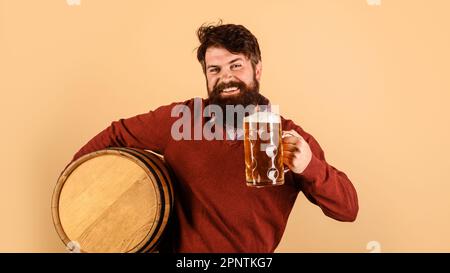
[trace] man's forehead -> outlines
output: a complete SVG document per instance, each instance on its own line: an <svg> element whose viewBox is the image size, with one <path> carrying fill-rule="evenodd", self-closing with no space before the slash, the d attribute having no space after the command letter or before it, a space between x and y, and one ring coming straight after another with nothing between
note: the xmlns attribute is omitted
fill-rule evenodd
<svg viewBox="0 0 450 273"><path fill-rule="evenodd" d="M205 55L205 63L208 64L216 65L224 63L228 63L230 61L235 59L240 58L243 60L247 59L245 55L241 53L235 54L228 51L227 49L219 47L210 47L206 50Z"/></svg>

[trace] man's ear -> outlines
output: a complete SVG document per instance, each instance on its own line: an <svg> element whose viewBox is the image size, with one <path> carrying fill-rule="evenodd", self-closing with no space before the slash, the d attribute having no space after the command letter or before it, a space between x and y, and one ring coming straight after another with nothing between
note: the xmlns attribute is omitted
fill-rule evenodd
<svg viewBox="0 0 450 273"><path fill-rule="evenodd" d="M261 77L262 69L262 61L259 61L257 65L255 67L255 76L259 83Z"/></svg>

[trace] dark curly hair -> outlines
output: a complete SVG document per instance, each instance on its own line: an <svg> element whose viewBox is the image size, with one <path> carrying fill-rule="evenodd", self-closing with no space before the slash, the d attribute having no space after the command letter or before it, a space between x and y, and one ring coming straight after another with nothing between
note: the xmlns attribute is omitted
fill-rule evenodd
<svg viewBox="0 0 450 273"><path fill-rule="evenodd" d="M200 45L197 50L197 59L201 64L204 72L206 71L205 62L205 56L206 50L210 47L222 47L235 54L241 53L251 60L254 69L260 60L261 62L261 54L258 42L256 38L248 29L241 25L229 24L222 24L221 20L215 25L211 25L203 24L197 31L197 35L200 42Z"/></svg>

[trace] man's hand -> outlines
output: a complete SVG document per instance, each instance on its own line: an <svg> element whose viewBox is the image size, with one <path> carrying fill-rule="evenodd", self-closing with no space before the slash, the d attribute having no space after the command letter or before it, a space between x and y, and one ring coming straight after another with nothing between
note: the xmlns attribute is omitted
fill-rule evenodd
<svg viewBox="0 0 450 273"><path fill-rule="evenodd" d="M294 129L289 131L283 131L282 146L283 144L283 163L290 168L289 169L295 173L301 174L305 170L312 158L312 153L309 144L305 141L303 137L298 134Z"/></svg>

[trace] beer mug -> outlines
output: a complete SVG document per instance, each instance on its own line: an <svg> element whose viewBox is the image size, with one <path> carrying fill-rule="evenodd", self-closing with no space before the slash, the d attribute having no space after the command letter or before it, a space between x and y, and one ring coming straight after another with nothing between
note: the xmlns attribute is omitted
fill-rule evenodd
<svg viewBox="0 0 450 273"><path fill-rule="evenodd" d="M259 187L276 185L280 185L284 184L284 174L288 169L285 170L283 162L282 135L281 118L278 114L268 111L257 111L244 118L244 140L245 162L245 170L247 186L255 187Z"/></svg>

